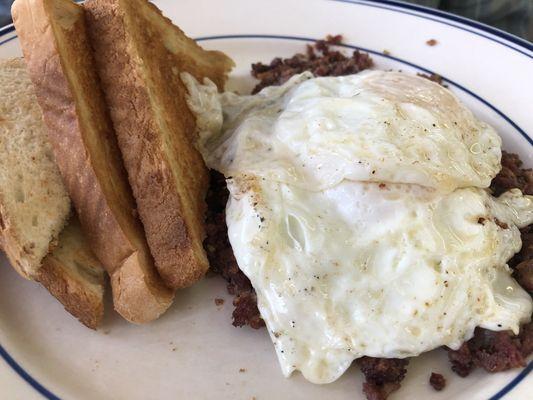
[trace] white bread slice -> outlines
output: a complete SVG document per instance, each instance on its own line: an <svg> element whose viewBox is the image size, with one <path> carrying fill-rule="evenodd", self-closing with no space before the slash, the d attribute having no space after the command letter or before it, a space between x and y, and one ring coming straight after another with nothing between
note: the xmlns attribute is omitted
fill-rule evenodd
<svg viewBox="0 0 533 400"><path fill-rule="evenodd" d="M12 9L12 15L41 108L58 165L82 226L96 255L110 275L115 309L126 319L135 323L145 323L158 317L172 304L173 292L164 286L154 267L140 222L135 215L135 204L129 188L114 134L93 63L92 53L86 34L83 8L69 0L15 0Z"/></svg>
<svg viewBox="0 0 533 400"><path fill-rule="evenodd" d="M70 201L54 159L51 147L47 140L41 111L38 106L32 84L27 74L23 59L18 58L0 61L0 85L2 92L0 99L0 227L1 233L0 242L12 265L25 278L34 278L39 270L42 260L49 251L49 247L57 242L58 235L65 225L70 213Z"/></svg>
<svg viewBox="0 0 533 400"><path fill-rule="evenodd" d="M67 311L88 327L94 329L99 325L103 317L104 305L105 271L90 249L86 239L82 232L77 216L73 215L59 237L58 246L48 255L44 259L41 267L38 271L36 278L52 295L61 302Z"/></svg>
<svg viewBox="0 0 533 400"><path fill-rule="evenodd" d="M157 270L169 287L177 288L189 286L203 276L209 265L202 245L204 237L205 199L208 183L208 171L195 145L195 120L186 103L186 89L180 78L180 72L187 71L201 81L207 76L222 89L228 73L233 66L233 61L221 52L204 50L165 17L157 7L145 0L89 0L83 5L87 11L87 22L99 75L101 79L129 179Z"/></svg>
<svg viewBox="0 0 533 400"><path fill-rule="evenodd" d="M96 328L103 317L104 270L88 247L86 239L81 232L75 214L66 222L70 211L70 202L46 136L46 128L42 120L42 115L23 58L0 60L0 85L4 90L0 103L0 208L3 216L0 240L14 268L23 275L39 281L62 303L69 312L90 328ZM58 238L57 232L67 223ZM49 247L55 247L47 256ZM26 248L34 251L19 251Z"/></svg>

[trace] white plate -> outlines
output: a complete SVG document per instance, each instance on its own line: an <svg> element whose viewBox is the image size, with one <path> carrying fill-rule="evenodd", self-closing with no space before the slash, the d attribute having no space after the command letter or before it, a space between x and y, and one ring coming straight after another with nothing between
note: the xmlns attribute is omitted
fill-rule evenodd
<svg viewBox="0 0 533 400"><path fill-rule="evenodd" d="M125 323L108 307L104 326L95 333L81 326L43 289L36 284L19 279L3 258L0 274L0 399L126 399L130 400L209 399L362 399L360 374L353 368L334 384L318 386L308 383L298 374L289 379L282 377L272 346L266 332L231 327L231 298L226 294L224 282L219 277L209 277L191 289L179 292L174 305L161 319L147 326L135 326ZM190 0L160 0L155 3L190 35L201 40L203 46L226 51L238 63L230 84L243 92L252 86L249 70L250 62L301 52L305 44L328 34L343 33L346 43L371 52L378 67L417 71L435 71L445 77L448 85L478 116L494 125L503 138L506 149L519 153L528 166L533 166L532 138L533 124L533 45L489 27L436 11L393 1ZM457 378L450 370L444 351L438 350L411 361L407 377L393 399L526 399L533 388L533 379L526 375L533 367L491 375L478 370L466 379ZM0 57L20 55L20 47L11 27L0 31ZM428 386L428 377L431 371L443 373L449 381L446 389L438 394ZM219 296L227 300L222 307L216 307L213 300ZM426 44L427 39L436 39L439 43L432 48ZM383 55L382 50L389 50L390 56Z"/></svg>

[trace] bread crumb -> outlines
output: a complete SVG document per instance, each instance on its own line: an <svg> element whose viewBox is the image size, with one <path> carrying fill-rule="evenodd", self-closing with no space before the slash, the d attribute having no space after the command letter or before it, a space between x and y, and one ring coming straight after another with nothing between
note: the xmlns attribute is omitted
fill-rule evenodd
<svg viewBox="0 0 533 400"><path fill-rule="evenodd" d="M385 49L385 50L382 51L383 54L388 56L389 55L392 53L390 51Z"/></svg>
<svg viewBox="0 0 533 400"><path fill-rule="evenodd" d="M429 46L434 46L438 44L438 41L434 39L429 39L431 40L427 40L426 43Z"/></svg>
<svg viewBox="0 0 533 400"><path fill-rule="evenodd" d="M222 306L224 304L225 300L221 298L215 298L214 301L217 306Z"/></svg>
<svg viewBox="0 0 533 400"><path fill-rule="evenodd" d="M242 373L246 372L246 369L245 368L241 368L240 367L239 372Z"/></svg>

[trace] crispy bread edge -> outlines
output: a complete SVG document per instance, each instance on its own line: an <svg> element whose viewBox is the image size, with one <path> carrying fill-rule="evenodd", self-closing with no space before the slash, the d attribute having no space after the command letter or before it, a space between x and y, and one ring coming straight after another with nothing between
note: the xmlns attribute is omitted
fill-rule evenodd
<svg viewBox="0 0 533 400"><path fill-rule="evenodd" d="M18 0L13 4L12 12L15 26L20 39L30 75L35 86L39 103L42 109L57 162L82 224L95 253L111 276L114 304L117 311L130 322L139 323L148 322L160 316L172 304L173 292L163 286L154 268L142 235L134 232L129 234L139 236L136 243L120 225L93 167L90 151L84 142L83 130L87 128L80 119L76 95L94 96L101 104L96 106L103 115L96 115L108 135L113 133L107 117L102 93L94 70L91 52L87 41L84 18L60 21L70 23L68 39L69 43L62 43L73 52L72 59L63 61L54 27L53 7L62 2L65 6L82 8L67 0ZM75 93L64 64L73 64L80 61L89 80L84 82L83 94ZM121 159L117 149L116 162ZM131 267L134 260L138 264ZM137 276L127 276L134 272Z"/></svg>
<svg viewBox="0 0 533 400"><path fill-rule="evenodd" d="M42 285L63 305L66 310L86 326L92 329L96 329L100 324L103 317L104 310L103 297L103 288L104 282L102 282L102 293L101 295L87 291L84 283L79 281L64 271L62 263L51 254L43 259L43 264L37 274L36 279Z"/></svg>
<svg viewBox="0 0 533 400"><path fill-rule="evenodd" d="M181 137L176 136L174 146L181 146L182 163L187 163L187 171L179 173L187 179L177 182L175 169L163 149L161 121L167 118L156 115L152 102L148 72L141 67L140 47L127 21L127 14L132 11L119 0L91 0L85 3L89 32L94 49L97 66L105 91L127 171L150 248L160 274L168 286L176 288L190 286L204 275L209 266L202 244L205 234L204 228L205 200L208 183L207 169L193 142L195 119L183 100L175 107L166 106L181 115L177 117L186 120L190 132L181 132ZM175 30L195 57L206 59L189 67L195 70L201 64L202 71L209 70L209 65L214 65L208 76L222 87L233 62L221 52L206 52L174 26L152 3L144 2L139 8L149 5L148 11L170 30ZM186 90L174 68L161 68L155 73L174 74L182 93ZM160 61L171 52L164 49L161 53ZM186 187L189 182L194 182L193 187Z"/></svg>

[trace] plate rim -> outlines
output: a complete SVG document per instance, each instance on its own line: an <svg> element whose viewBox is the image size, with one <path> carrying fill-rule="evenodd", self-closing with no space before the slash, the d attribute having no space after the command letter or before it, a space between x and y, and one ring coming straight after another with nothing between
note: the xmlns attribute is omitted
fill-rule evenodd
<svg viewBox="0 0 533 400"><path fill-rule="evenodd" d="M457 28L485 38L524 54L530 58L533 58L533 54L529 54L520 50L513 46L495 39L491 37L461 26L464 25L475 28L498 37L506 40L533 53L533 43L527 40L505 31L487 24L445 11L403 1L399 0L328 0L334 2L358 4L381 9L392 10L406 14L415 16ZM459 23L460 25L451 24L451 23L409 11L415 11L419 13L440 17L446 20ZM390 6L399 8L400 9L391 8Z"/></svg>
<svg viewBox="0 0 533 400"><path fill-rule="evenodd" d="M533 44L524 39L504 31L476 21L440 10L396 0L322 0L332 2L367 6L410 15L453 27L487 39L533 59L533 48ZM0 343L0 356L15 373L47 400L62 400L57 396L40 383L15 360ZM312 38L293 36L252 34L241 34L237 35L214 35L194 38L198 41L225 39L248 39L253 38L297 40L311 42L317 40ZM444 81L449 83L473 97L490 108L512 126L528 141L529 145L533 146L533 139L522 129L508 117L490 103L468 89L443 76ZM530 361L514 378L487 400L500 400L522 382L533 369L533 361ZM355 49L379 55L410 66L427 73L434 72L423 67L394 56L388 55L369 49L343 43L342 47ZM0 27L0 47L18 37L17 35L3 39L8 34L15 31L13 23ZM475 28L510 42L518 46L517 48L494 38L480 33L466 27L464 25ZM448 21L431 17L436 16Z"/></svg>
<svg viewBox="0 0 533 400"><path fill-rule="evenodd" d="M324 0L326 1L351 4L365 5L371 7L394 11L430 20L439 23L448 25L471 33L485 38L523 54L530 58L533 58L533 54L529 54L515 47L488 36L464 27L464 25L472 27L495 36L506 40L533 53L533 43L527 40L505 31L487 24L445 11L403 1L399 0ZM9 33L15 30L13 23L0 27L0 38ZM16 38L16 35L0 42L0 46ZM439 17L447 21L429 17L427 15ZM85 0L73 0L82 4ZM448 21L452 21L458 23L459 25L449 23Z"/></svg>

